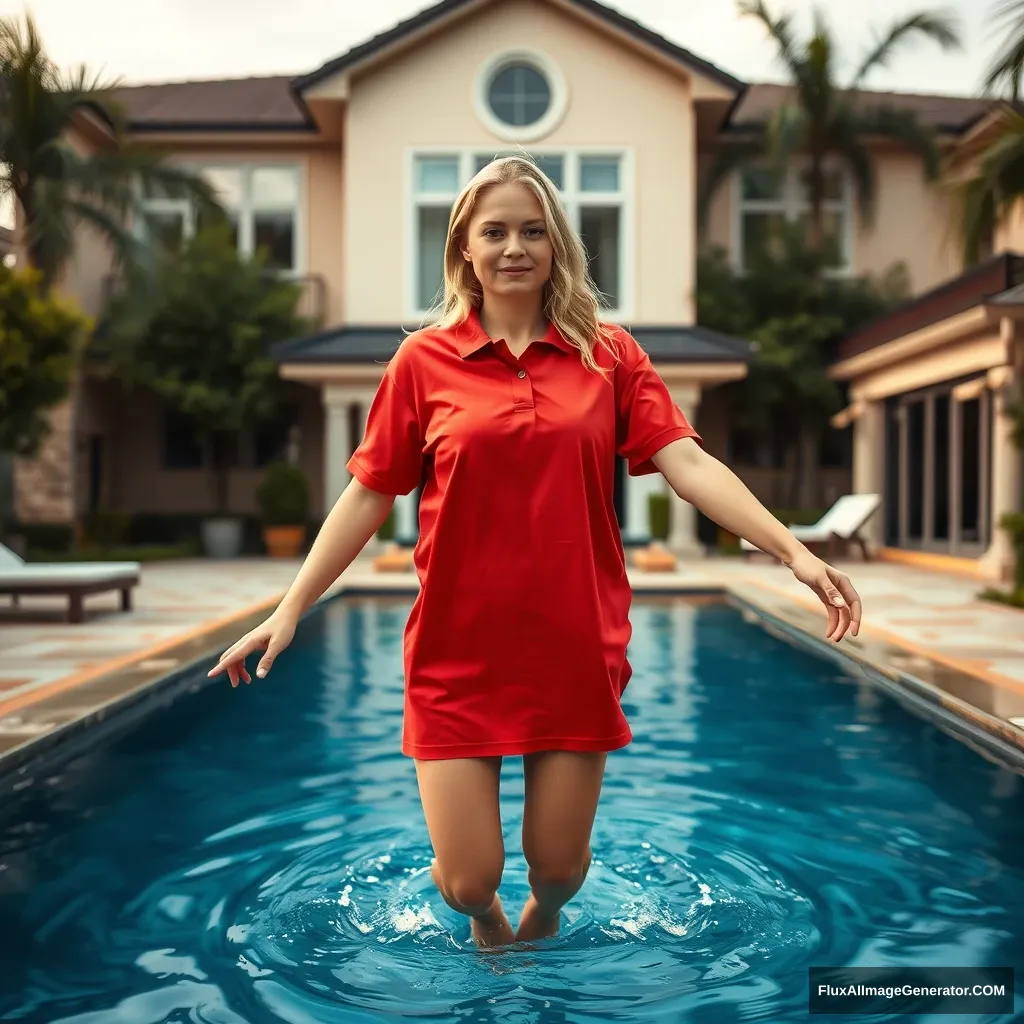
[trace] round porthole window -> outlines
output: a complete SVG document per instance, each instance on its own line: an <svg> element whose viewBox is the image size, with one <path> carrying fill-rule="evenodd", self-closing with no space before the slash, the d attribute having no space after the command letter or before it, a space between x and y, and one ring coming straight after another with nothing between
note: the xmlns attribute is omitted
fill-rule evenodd
<svg viewBox="0 0 1024 1024"><path fill-rule="evenodd" d="M527 127L535 124L547 114L551 104L551 88L546 78L538 68L523 62L514 62L501 67L490 81L487 98L491 112L501 123L514 127Z"/></svg>
<svg viewBox="0 0 1024 1024"><path fill-rule="evenodd" d="M496 54L479 69L474 86L474 106L480 119L494 135L508 141L526 141L535 140L550 132L564 116L568 100L567 86L558 66L544 53L531 49L517 49Z"/></svg>

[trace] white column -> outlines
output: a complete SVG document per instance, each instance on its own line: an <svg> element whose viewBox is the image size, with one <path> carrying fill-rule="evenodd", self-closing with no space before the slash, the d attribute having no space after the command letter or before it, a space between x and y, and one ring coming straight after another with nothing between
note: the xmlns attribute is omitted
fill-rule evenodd
<svg viewBox="0 0 1024 1024"><path fill-rule="evenodd" d="M854 493L862 494L878 493L884 497L884 471L886 455L884 445L884 404L879 401L866 401L862 412L853 421L852 482ZM884 506L869 521L862 532L872 549L882 546L884 534Z"/></svg>
<svg viewBox="0 0 1024 1024"><path fill-rule="evenodd" d="M416 517L416 490L408 494L396 496L394 507L396 518L395 539L405 545L414 545L418 532Z"/></svg>
<svg viewBox="0 0 1024 1024"><path fill-rule="evenodd" d="M322 401L324 413L323 461L324 474L324 516L328 514L348 484L349 476L346 465L353 449L350 426L349 411L352 396L348 390L334 385L323 385L322 390Z"/></svg>
<svg viewBox="0 0 1024 1024"><path fill-rule="evenodd" d="M652 491L648 481L659 476L655 474L638 477L631 476L625 470L623 502L625 514L623 532L623 540L631 542L642 542L650 539L648 494Z"/></svg>
<svg viewBox="0 0 1024 1024"><path fill-rule="evenodd" d="M692 505L682 499L669 486L668 490L670 505L670 529L667 547L679 557L686 559L703 557L704 552L697 536L697 520L696 511ZM700 399L699 385L693 385L672 387L672 396L691 425L695 425Z"/></svg>
<svg viewBox="0 0 1024 1024"><path fill-rule="evenodd" d="M999 583L1010 583L1014 579L1015 553L1009 536L999 525L1004 514L1020 510L1022 481L1021 474L1022 453L1017 449L1014 439L1015 422L1008 410L1014 399L1014 376L1007 366L1002 374L990 373L990 383L996 385L993 390L993 420L991 447L990 545L979 563L986 578Z"/></svg>

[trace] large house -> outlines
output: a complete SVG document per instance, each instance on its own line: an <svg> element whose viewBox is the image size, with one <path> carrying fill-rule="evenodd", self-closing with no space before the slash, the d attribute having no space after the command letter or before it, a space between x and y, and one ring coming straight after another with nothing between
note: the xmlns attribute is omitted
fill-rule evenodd
<svg viewBox="0 0 1024 1024"><path fill-rule="evenodd" d="M527 148L555 181L588 247L597 284L612 300L606 315L632 330L713 452L731 463L763 501L778 504L779 466L732 446L722 384L743 377L755 352L747 341L723 336L695 324L694 277L699 243L724 246L738 267L774 218L800 219L808 210L797 167L781 189L767 189L756 171L738 174L711 206L706 238L698 240L698 176L725 140L765 122L785 99L784 87L743 82L596 0L444 0L304 75L138 86L121 92L135 137L205 171L233 215L241 252L265 246L276 269L303 282L305 307L322 329L280 348L280 373L291 383L298 448L323 513L346 486L345 467L386 361L407 330L418 326L440 283L440 255L451 201L482 163L505 151ZM211 509L211 491L190 426L143 395L123 396L109 380L88 378L54 418L55 431L40 459L17 466L17 510L21 520L66 520L97 506L142 512L202 513ZM918 158L880 142L874 148L879 183L877 217L865 228L855 214L851 183L839 172L829 180L828 221L843 245L836 274L880 272L899 259L906 263L915 295L928 293L962 271L943 192L926 183ZM912 425L909 439L883 442L883 412L892 397L921 383L900 359L910 349L899 339L924 312L871 327L863 339L851 339L836 373L851 384L851 404L836 426L851 438L852 466L841 444L822 454L817 482L825 505L852 487L881 487L897 444L904 469L922 450ZM983 121L989 105L970 98L864 94L865 102L883 101L914 112L956 147ZM64 286L91 312L99 311L109 284L109 261L95 240L84 236ZM615 497L625 540L648 538L648 494L665 486L659 475L631 479L620 466ZM877 543L910 549L926 537L918 528L917 495L889 487ZM260 468L280 450L281 436L247 438L230 481L235 511L250 512ZM1001 501L956 497L959 535L949 554L978 554L994 536L991 523ZM193 211L185 204L155 197L150 204L170 242L194 231ZM698 519L687 505L673 502L671 543L679 552L697 549ZM399 534L411 539L415 531L416 494L398 498ZM993 404L982 404L978 423L969 398L956 428L985 432ZM983 300L985 329L1013 319L1012 304L995 313ZM104 146L104 124L83 124L82 145ZM877 369L890 356L905 368L880 384ZM941 546L942 531L932 515L926 547ZM932 440L936 461L961 442ZM968 529L968 505L987 521ZM973 483L988 488L993 471L985 468ZM939 413L926 406L931 439ZM990 388L1000 378L989 375L971 388ZM939 488L934 465L922 486ZM914 353L928 348L915 326Z"/></svg>

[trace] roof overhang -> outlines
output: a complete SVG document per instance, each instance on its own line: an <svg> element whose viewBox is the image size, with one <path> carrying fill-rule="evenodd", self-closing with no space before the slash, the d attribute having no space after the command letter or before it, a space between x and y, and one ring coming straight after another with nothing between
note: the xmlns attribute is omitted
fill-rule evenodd
<svg viewBox="0 0 1024 1024"><path fill-rule="evenodd" d="M992 352L978 353L983 362L1013 362L1012 347L1016 337L1016 330L1006 330L1006 321L1024 321L1024 302L985 301L965 310L833 364L827 371L831 380L854 381L901 363L925 357L942 347L987 335Z"/></svg>
<svg viewBox="0 0 1024 1024"><path fill-rule="evenodd" d="M316 71L293 80L293 87L297 95L307 100L322 99L348 99L352 75L363 73L405 51L422 44L436 34L494 4L497 0L442 0L323 65ZM732 100L742 91L744 83L615 10L593 0L545 0L552 6L641 53L645 58L689 79L694 99Z"/></svg>

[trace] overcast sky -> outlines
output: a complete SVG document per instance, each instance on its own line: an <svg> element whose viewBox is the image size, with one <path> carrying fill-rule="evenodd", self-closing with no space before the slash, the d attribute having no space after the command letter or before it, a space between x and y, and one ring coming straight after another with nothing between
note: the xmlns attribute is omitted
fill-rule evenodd
<svg viewBox="0 0 1024 1024"><path fill-rule="evenodd" d="M0 15L21 15L27 8L34 14L49 52L64 68L80 64L128 83L305 72L432 4L417 0L129 0L0 0ZM618 0L611 6L746 81L777 79L780 75L762 31L748 19L737 20L735 0ZM960 53L943 53L934 44L918 42L896 57L891 70L878 72L867 84L875 88L966 95L976 94L985 68L998 41L987 18L996 0L944 0L959 18L965 45ZM816 0L834 27L849 64L871 43L873 29L881 29L897 16L940 4L922 0ZM767 0L770 11L796 11L802 28L808 26L813 0Z"/></svg>

